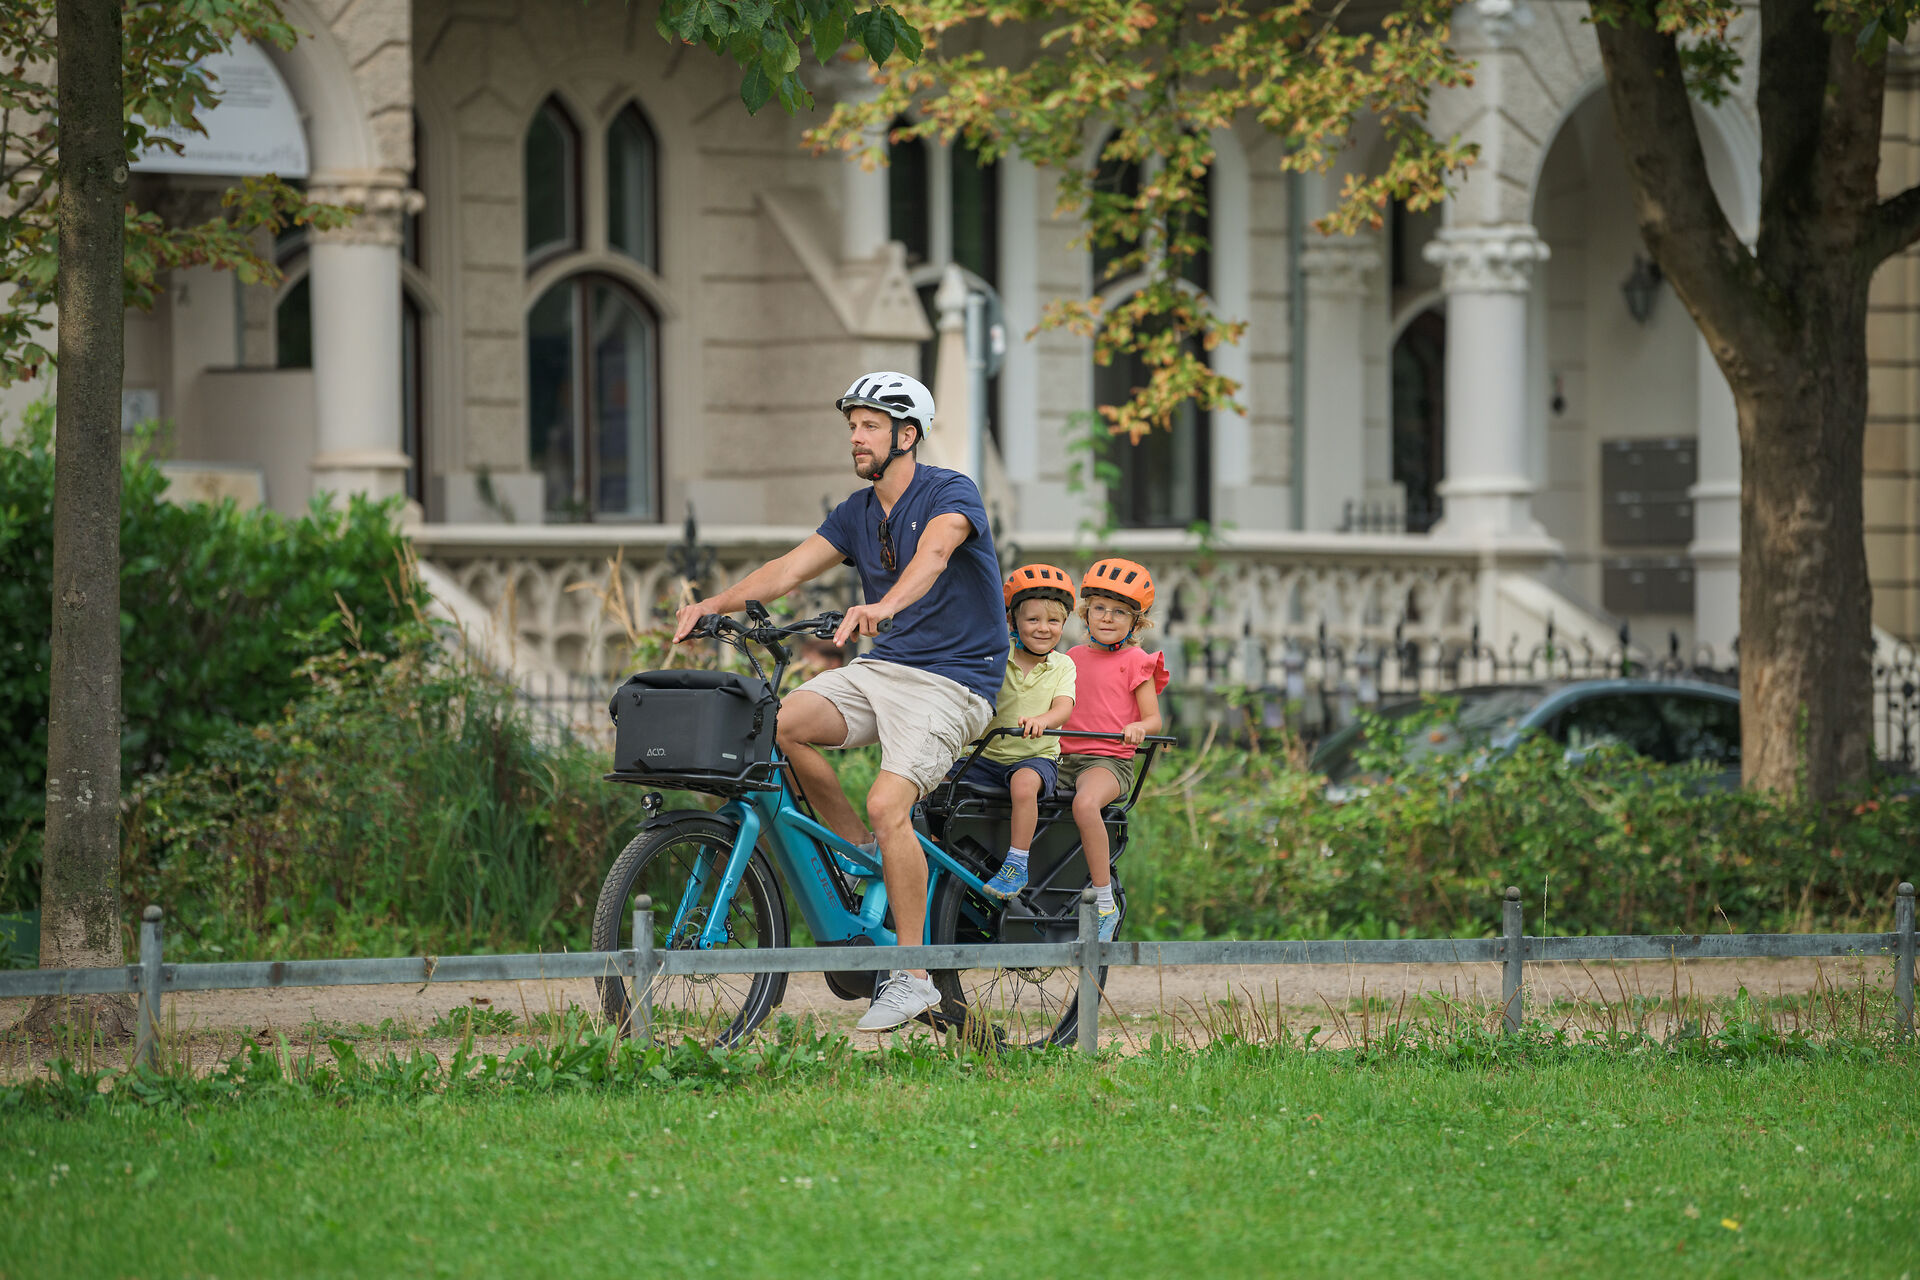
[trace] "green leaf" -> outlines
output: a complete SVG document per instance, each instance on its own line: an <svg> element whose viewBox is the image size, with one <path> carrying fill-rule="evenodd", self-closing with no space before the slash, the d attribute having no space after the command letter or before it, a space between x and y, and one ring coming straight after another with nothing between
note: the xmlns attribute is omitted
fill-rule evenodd
<svg viewBox="0 0 1920 1280"><path fill-rule="evenodd" d="M687 42L696 42L710 33L725 36L734 26L732 14L717 0L685 0L672 20L674 32ZM666 22L668 10L676 6L663 7L662 20Z"/></svg>
<svg viewBox="0 0 1920 1280"><path fill-rule="evenodd" d="M795 73L790 72L781 78L778 87L778 94L782 107L790 116L802 110L811 110L814 103L813 97Z"/></svg>
<svg viewBox="0 0 1920 1280"><path fill-rule="evenodd" d="M815 21L812 28L811 41L816 57L823 66L828 64L845 42L847 31L845 16L835 8L824 17Z"/></svg>
<svg viewBox="0 0 1920 1280"><path fill-rule="evenodd" d="M793 72L799 65L800 53L796 44L785 31L776 26L767 28L761 33L759 62L769 75L776 78Z"/></svg>
<svg viewBox="0 0 1920 1280"><path fill-rule="evenodd" d="M756 64L749 70L742 83L741 96L749 114L754 114L772 98L775 90L774 82L769 78L762 66Z"/></svg>
<svg viewBox="0 0 1920 1280"><path fill-rule="evenodd" d="M889 10L876 9L856 17L857 28L856 35L872 60L877 65L884 65L893 52L896 44L896 37Z"/></svg>
<svg viewBox="0 0 1920 1280"><path fill-rule="evenodd" d="M897 47L909 62L918 62L924 50L924 40L919 31L905 18L896 11L888 8L885 13L892 27Z"/></svg>

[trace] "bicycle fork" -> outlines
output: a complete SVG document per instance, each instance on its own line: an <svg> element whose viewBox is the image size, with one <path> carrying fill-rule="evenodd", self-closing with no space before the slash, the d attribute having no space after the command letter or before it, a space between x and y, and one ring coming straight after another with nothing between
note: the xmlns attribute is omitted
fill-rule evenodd
<svg viewBox="0 0 1920 1280"><path fill-rule="evenodd" d="M714 891L711 908L695 943L698 949L711 949L727 942L730 906L752 857L762 828L762 819L756 810L736 802L725 806L715 815L734 820L737 825L736 835ZM668 938L677 939L701 900L715 859L704 851L696 860L679 903Z"/></svg>

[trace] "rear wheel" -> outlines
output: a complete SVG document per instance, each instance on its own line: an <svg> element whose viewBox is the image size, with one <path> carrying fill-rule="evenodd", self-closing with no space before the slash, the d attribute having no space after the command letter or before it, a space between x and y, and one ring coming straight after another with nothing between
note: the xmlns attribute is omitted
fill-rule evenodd
<svg viewBox="0 0 1920 1280"><path fill-rule="evenodd" d="M993 969L933 970L931 976L942 997L939 1019L946 1026L960 1026L966 1039L985 1046L1032 1048L1071 1043L1077 1035L1079 968L1065 966L1041 969ZM1069 855L1036 879L1020 897L1005 903L983 896L950 875L944 876L931 905L929 932L931 943L1068 942L1077 940L1081 892L1090 882L1076 844ZM1112 879L1117 902L1124 913L1126 900L1116 872ZM1108 968L1101 966L1097 979L1104 988Z"/></svg>
<svg viewBox="0 0 1920 1280"><path fill-rule="evenodd" d="M603 952L631 947L633 898L641 893L652 897L655 953L697 949L698 939L716 909L713 899L738 829L730 822L691 812L649 827L626 846L605 878L595 913L592 946ZM680 976L656 975L651 983L653 1035L661 1040L694 1039L726 1047L744 1040L783 999L788 978L784 972ZM785 947L789 939L785 905L774 875L763 854L756 850L726 910L724 948ZM630 1009L627 983L619 978L596 979L605 1013L617 1026L626 1027ZM696 892L688 892L697 874L702 882Z"/></svg>

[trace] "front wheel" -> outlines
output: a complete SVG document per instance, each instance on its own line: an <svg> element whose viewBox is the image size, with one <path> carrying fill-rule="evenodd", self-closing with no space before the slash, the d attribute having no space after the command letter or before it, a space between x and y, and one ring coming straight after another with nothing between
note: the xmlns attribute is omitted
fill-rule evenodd
<svg viewBox="0 0 1920 1280"><path fill-rule="evenodd" d="M1077 1035L1079 968L1065 965L1056 968L935 970L930 974L941 996L940 1021L961 1027L964 1038L984 1046L1034 1048L1072 1043ZM932 944L1015 942L1069 942L1077 940L1081 892L1090 882L1076 845L1072 853L1010 904L979 895L952 875L943 876L930 909L929 934ZM1115 872L1113 881L1117 904L1125 911L1124 891ZM1108 967L1102 966L1096 979L1104 989Z"/></svg>
<svg viewBox="0 0 1920 1280"><path fill-rule="evenodd" d="M641 893L652 897L655 953L693 949L716 908L713 899L737 833L736 825L703 813L670 815L646 828L626 846L605 878L596 908L592 938L595 951L615 951L631 947L633 899ZM692 1038L724 1047L742 1042L783 999L788 979L784 972L677 976L656 974L651 984L653 1034L660 1039ZM789 939L785 905L775 876L762 853L755 851L726 910L725 938L719 945L728 948L785 947ZM605 1014L624 1030L631 1012L626 982L618 977L596 979Z"/></svg>

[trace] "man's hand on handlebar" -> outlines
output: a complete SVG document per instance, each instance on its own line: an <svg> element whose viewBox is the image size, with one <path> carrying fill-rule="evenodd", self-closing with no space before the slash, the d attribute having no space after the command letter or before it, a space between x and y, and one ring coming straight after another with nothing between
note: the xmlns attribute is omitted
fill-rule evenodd
<svg viewBox="0 0 1920 1280"><path fill-rule="evenodd" d="M835 646L844 646L850 637L856 634L866 637L873 637L890 628L892 612L877 605L863 604L855 606L847 611L833 635L832 641Z"/></svg>
<svg viewBox="0 0 1920 1280"><path fill-rule="evenodd" d="M678 643L687 638L702 618L710 616L720 612L711 601L703 601L684 606L677 613L673 642Z"/></svg>

